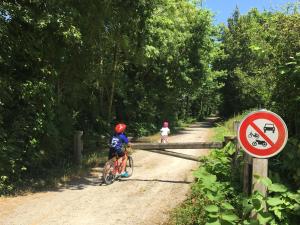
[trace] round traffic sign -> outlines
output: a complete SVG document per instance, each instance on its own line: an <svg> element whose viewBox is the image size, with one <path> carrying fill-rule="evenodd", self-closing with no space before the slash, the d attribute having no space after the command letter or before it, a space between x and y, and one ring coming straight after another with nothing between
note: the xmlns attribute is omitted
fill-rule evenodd
<svg viewBox="0 0 300 225"><path fill-rule="evenodd" d="M270 111L264 110L259 110L261 111L256 111L249 114L242 120L239 126L238 133L238 139L241 146L246 152L254 157L259 158L268 158L273 156L279 153L284 147L287 141L288 137L288 132L287 127L285 123L280 116Z"/></svg>

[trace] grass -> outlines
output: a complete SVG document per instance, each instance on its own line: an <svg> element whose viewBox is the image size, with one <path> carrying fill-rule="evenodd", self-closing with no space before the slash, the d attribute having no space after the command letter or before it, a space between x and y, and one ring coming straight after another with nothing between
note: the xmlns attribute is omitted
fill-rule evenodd
<svg viewBox="0 0 300 225"><path fill-rule="evenodd" d="M224 141L224 136L232 135L231 134L230 130L229 130L225 127L221 125L223 124L218 124L216 125L218 126L214 127L213 132L214 133L213 137L213 141Z"/></svg>
<svg viewBox="0 0 300 225"><path fill-rule="evenodd" d="M96 167L100 167L104 165L104 164L107 160L107 151L99 151L95 152L91 152L83 156L82 163L81 167L75 166L71 167L69 171L65 171L64 175L58 179L58 184L63 185L67 184L67 183L73 179L75 179L86 176L90 173L91 168Z"/></svg>
<svg viewBox="0 0 300 225"><path fill-rule="evenodd" d="M93 152L85 156L84 157L82 161L83 167L87 168L96 167L104 164L107 159L107 151L99 151L97 152Z"/></svg>
<svg viewBox="0 0 300 225"><path fill-rule="evenodd" d="M234 131L234 122L237 121L241 122L244 117L248 114L250 113L250 111L246 111L246 112L233 116L235 117L230 118L224 122L219 123L215 124L217 125L214 130L214 141L223 141L225 135L226 136L234 136L238 134Z"/></svg>

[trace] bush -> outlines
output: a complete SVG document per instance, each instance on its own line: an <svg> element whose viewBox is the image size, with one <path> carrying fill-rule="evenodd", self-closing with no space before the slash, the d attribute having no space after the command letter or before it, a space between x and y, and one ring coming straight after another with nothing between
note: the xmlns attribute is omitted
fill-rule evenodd
<svg viewBox="0 0 300 225"><path fill-rule="evenodd" d="M235 152L235 145L229 144L220 150L215 150L207 157L202 160L201 167L193 174L196 178L196 182L192 187L192 192L188 199L173 213L173 224L214 225L212 224L225 225L260 225L264 224L277 225L297 225L300 218L300 189L296 192L291 191L287 187L280 183L274 183L268 178L261 178L257 177L257 182L261 182L269 189L269 195L265 198L258 192L253 193L249 198L241 193L242 183L240 179L240 172L232 173L232 156ZM228 132L228 129L224 127L216 127L218 137L218 132L223 131ZM251 213L257 214L257 218L253 219L250 217ZM298 142L292 141L291 144L298 145ZM239 167L234 169L241 171L241 164ZM289 167L284 162L283 166ZM267 213L265 210L266 205L268 209ZM292 178L297 178L297 175Z"/></svg>
<svg viewBox="0 0 300 225"><path fill-rule="evenodd" d="M275 158L270 160L270 165L274 176L278 174L279 175L278 179L280 182L280 180L285 182L292 187L296 189L300 187L300 163L299 165L300 157L300 140L296 138L289 138L287 144L280 154L276 157Z"/></svg>

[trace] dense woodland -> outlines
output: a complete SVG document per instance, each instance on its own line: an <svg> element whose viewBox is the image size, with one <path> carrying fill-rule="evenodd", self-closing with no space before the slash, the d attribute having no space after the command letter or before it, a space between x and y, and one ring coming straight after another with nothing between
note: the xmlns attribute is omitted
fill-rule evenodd
<svg viewBox="0 0 300 225"><path fill-rule="evenodd" d="M39 0L15 1L2 0L0 4L0 153L0 194L10 193L19 186L28 184L39 178L46 177L52 169L71 166L73 137L75 130L83 130L85 136L106 137L110 134L115 123L124 121L128 126L129 135L140 136L156 132L164 120L168 120L172 128L182 121L192 118L200 119L212 113L218 113L226 118L252 108L266 108L275 112L282 116L288 125L290 140L286 152L280 156L286 160L280 166L291 175L290 182L296 185L300 185L300 167L296 165L300 158L300 18L298 5L288 5L283 11L261 12L255 9L242 16L237 8L226 25L213 26L213 14L195 1L177 0L124 0L107 0L73 1L59 0L43 1Z"/></svg>

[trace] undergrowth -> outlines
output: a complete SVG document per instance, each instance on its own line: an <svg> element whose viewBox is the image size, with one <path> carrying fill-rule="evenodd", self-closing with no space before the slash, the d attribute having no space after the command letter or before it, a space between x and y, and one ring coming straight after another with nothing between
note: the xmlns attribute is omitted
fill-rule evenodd
<svg viewBox="0 0 300 225"><path fill-rule="evenodd" d="M215 149L208 157L203 158L200 168L194 174L196 181L192 186L190 195L184 203L174 210L171 217L170 224L175 225L260 225L264 224L275 225L298 225L300 220L300 190L294 192L281 183L274 183L271 179L256 177L258 182L260 182L266 186L268 190L268 196L264 197L258 192L254 192L250 197L242 193L242 161L243 153L235 154L236 149L234 143L228 143L224 148L219 150ZM215 140L221 141L224 135L233 135L232 126L233 120L240 120L245 114L219 125L215 129ZM232 160L235 159L235 164Z"/></svg>
<svg viewBox="0 0 300 225"><path fill-rule="evenodd" d="M102 166L107 159L107 151L100 151L94 152L87 153L83 156L82 160L82 164L80 167L73 164L67 164L69 163L64 164L59 168L51 171L43 178L29 180L26 184L26 186L21 185L17 187L9 189L5 186L2 187L2 182L0 182L0 196L3 195L21 195L25 193L32 192L36 192L50 189L54 189L66 185L70 180L78 178L87 175L92 167ZM0 178L5 182L5 176Z"/></svg>

